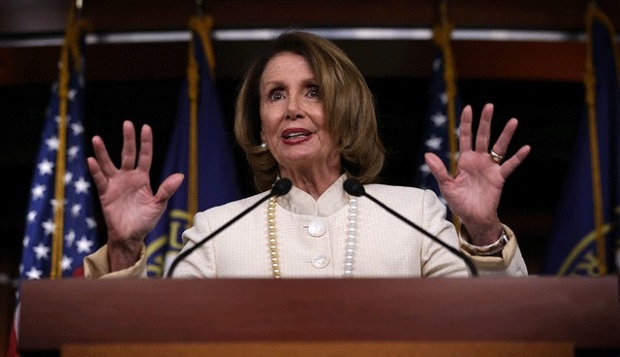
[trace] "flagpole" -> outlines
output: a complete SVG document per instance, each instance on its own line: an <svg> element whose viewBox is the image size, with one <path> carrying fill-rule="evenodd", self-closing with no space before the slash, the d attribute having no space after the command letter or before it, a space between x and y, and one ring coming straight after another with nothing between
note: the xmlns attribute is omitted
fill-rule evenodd
<svg viewBox="0 0 620 357"><path fill-rule="evenodd" d="M197 213L198 199L198 179L197 175L198 167L197 157L198 143L197 134L198 136L197 118L200 74L199 73L198 65L195 59L195 49L194 42L190 40L188 55L188 67L187 71L188 81L188 95L190 107L189 110L189 129L188 133L189 137L188 166L188 200L187 205L188 209L188 224L190 227L193 223L193 216Z"/></svg>
<svg viewBox="0 0 620 357"><path fill-rule="evenodd" d="M71 7L63 46L61 51L60 68L58 88L59 104L58 127L58 146L56 154L56 164L54 187L54 199L56 203L54 209L54 226L52 239L50 279L57 279L62 278L62 263L64 238L65 186L66 162L68 101L70 100L69 84L71 76L71 69L70 60L73 59L73 67L78 71L81 65L80 58L79 39L82 32L86 26L87 22L84 19L76 20L76 9L81 10L81 3L77 2L75 7Z"/></svg>
<svg viewBox="0 0 620 357"><path fill-rule="evenodd" d="M456 154L457 150L456 139L456 119L455 114L456 108L455 99L456 95L455 76L456 78L454 60L450 42L452 26L448 19L446 1L441 1L439 6L440 14L440 22L439 26L434 26L434 34L433 38L442 50L444 58L444 80L446 87L447 96L448 136L450 155L450 172L452 176L456 171Z"/></svg>
<svg viewBox="0 0 620 357"><path fill-rule="evenodd" d="M451 45L451 32L453 27L448 19L446 1L442 0L439 4L440 20L438 25L433 26L433 40L439 47L443 53L444 67L443 75L446 89L447 101L446 106L447 110L447 129L449 148L449 171L452 177L456 172L457 154L456 119L456 88L455 81L456 73L454 60ZM452 219L458 231L460 222L457 216L453 215Z"/></svg>
<svg viewBox="0 0 620 357"><path fill-rule="evenodd" d="M188 174L188 225L193 225L193 218L198 210L198 199L199 195L198 180L198 127L199 87L201 78L195 53L196 49L193 41L190 41L188 56L188 94L190 101L189 143ZM214 57L210 39L210 31L213 25L213 21L211 16L199 15L201 16L193 16L190 21L190 29L192 34L200 37L205 48L204 50L209 62L211 74L213 75L214 65Z"/></svg>
<svg viewBox="0 0 620 357"><path fill-rule="evenodd" d="M63 252L64 210L65 191L64 179L66 168L66 121L69 92L68 88L70 78L69 67L69 48L73 39L72 35L75 30L74 16L75 12L71 7L65 39L61 54L61 65L59 78L58 93L60 101L58 120L58 145L56 157L56 163L54 196L56 204L54 208L54 229L53 233L51 262L50 279L58 279L62 277L61 263Z"/></svg>

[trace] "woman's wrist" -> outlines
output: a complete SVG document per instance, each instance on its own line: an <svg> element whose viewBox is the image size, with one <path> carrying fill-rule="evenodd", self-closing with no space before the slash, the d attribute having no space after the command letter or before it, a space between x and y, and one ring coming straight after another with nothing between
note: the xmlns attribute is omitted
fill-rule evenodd
<svg viewBox="0 0 620 357"><path fill-rule="evenodd" d="M128 268L134 265L140 258L143 242L139 241L128 240L123 242L115 242L108 240L108 260L111 273L112 272Z"/></svg>
<svg viewBox="0 0 620 357"><path fill-rule="evenodd" d="M490 244L486 245L476 245L469 242L460 234L459 237L462 248L472 255L481 256L494 256L499 254L507 244L509 239L506 231L502 228L498 239L494 242Z"/></svg>

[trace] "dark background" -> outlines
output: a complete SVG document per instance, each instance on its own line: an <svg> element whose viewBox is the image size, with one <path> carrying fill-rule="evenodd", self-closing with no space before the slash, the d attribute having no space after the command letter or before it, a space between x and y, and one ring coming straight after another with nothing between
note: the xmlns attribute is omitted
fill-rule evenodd
<svg viewBox="0 0 620 357"><path fill-rule="evenodd" d="M516 230L523 253L532 273L536 273L541 263L568 162L577 124L582 108L583 89L580 83L568 83L479 80L460 80L459 89L464 102L472 105L477 117L484 103L491 102L495 104L494 137L510 117L521 119L519 129L509 149L509 155L526 143L532 146L532 153L524 163L508 180L500 207L500 216L504 222ZM84 122L88 139L97 134L103 137L111 153L111 157L118 162L122 145L121 128L123 120L130 119L138 126L146 122L153 127L155 139L154 163L152 169L152 183L155 189L160 179L160 170L175 116L177 99L181 80L145 80L126 82L88 82L86 88L86 102ZM17 85L0 88L0 114L2 118L15 118L3 122L2 153L12 152L11 161L1 165L9 199L6 204L0 206L0 214L3 220L3 244L14 263L9 271L14 276L19 259L25 214L30 193L29 189L49 95L49 85ZM416 183L417 168L421 158L421 144L428 98L429 79L423 78L368 78L369 85L375 97L381 136L388 152L386 165L381 176L385 183L410 186ZM218 78L217 82L231 137L233 108L238 79ZM254 193L243 154L235 145L240 183L247 195Z"/></svg>
<svg viewBox="0 0 620 357"><path fill-rule="evenodd" d="M508 179L500 207L500 219L515 230L530 273L537 274L541 268L570 158L577 125L583 110L583 76L585 69L585 44L577 37L561 41L516 41L456 40L452 42L458 77L458 89L463 102L472 105L476 117L486 102L495 103L494 135L511 116L520 119L520 126L508 154L527 143L533 148L526 162ZM2 292L0 311L13 312L10 280L17 277L29 189L51 85L57 76L58 46L28 46L14 44L10 41L60 37L64 32L70 1L60 0L0 1L0 169L4 194L0 209L0 286ZM86 103L84 123L88 137L102 135L114 159L120 156L122 120L131 119L137 126L147 122L154 128L155 146L152 182L156 186L174 118L179 87L185 75L187 44L179 42L151 42L88 45L86 49ZM429 83L434 47L431 40L358 41L337 40L364 74L375 97L381 136L388 149L387 163L381 177L389 184L413 185L421 153L421 137L427 108ZM430 28L437 19L437 1L330 1L222 0L207 2L206 10L214 15L216 29L253 28L320 28L363 27ZM493 29L555 31L576 36L583 35L586 1L487 0L473 1L448 1L449 16L456 29ZM194 1L140 0L85 2L84 16L91 20L93 33L145 31L186 31L189 16L195 12ZM235 97L242 73L265 43L250 41L228 42L215 40L217 84L230 130ZM620 29L620 1L597 1L616 27ZM253 193L244 158L235 146L241 184L246 194ZM2 313L2 324L9 320L11 313ZM4 351L2 333L0 337L0 357Z"/></svg>

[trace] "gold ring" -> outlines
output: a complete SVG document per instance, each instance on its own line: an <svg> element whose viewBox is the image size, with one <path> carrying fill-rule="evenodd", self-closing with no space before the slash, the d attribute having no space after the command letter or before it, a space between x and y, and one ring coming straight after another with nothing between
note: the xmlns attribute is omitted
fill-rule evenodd
<svg viewBox="0 0 620 357"><path fill-rule="evenodd" d="M495 163L500 164L504 157L505 156L495 153L492 149L490 153L491 157L491 158Z"/></svg>

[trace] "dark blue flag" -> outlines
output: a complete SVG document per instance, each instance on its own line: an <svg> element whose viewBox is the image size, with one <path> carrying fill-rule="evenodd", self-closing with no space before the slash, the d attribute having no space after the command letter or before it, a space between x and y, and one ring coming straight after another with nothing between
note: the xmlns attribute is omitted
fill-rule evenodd
<svg viewBox="0 0 620 357"><path fill-rule="evenodd" d="M97 226L93 211L93 186L87 169L84 136L83 116L84 82L83 76L84 64L82 52L84 21L74 21L71 15L61 56L59 80L52 86L50 102L47 109L40 147L34 168L27 214L20 271L20 283L26 280L83 276L82 264L83 258L98 249ZM19 326L19 293L17 299L17 306L12 326L8 352L8 356L18 356L17 345Z"/></svg>
<svg viewBox="0 0 620 357"><path fill-rule="evenodd" d="M188 93L189 83L185 82L180 91L177 117L162 173L162 179L173 173L185 173L185 179L180 187L170 200L166 211L155 228L147 237L147 272L150 277L161 277L182 246L181 234L189 225L193 218L189 203L190 199L197 200L197 209L200 211L241 198L241 192L237 175L232 145L230 140L232 136L226 128L217 90L214 82L206 53L210 50L210 43L203 43L202 39L209 37L204 32L202 36L193 31L193 41L195 60L198 66L199 82L197 116L197 197L190 197L189 161L190 155L190 126L191 102Z"/></svg>
<svg viewBox="0 0 620 357"><path fill-rule="evenodd" d="M586 22L588 26L588 72L586 76L586 107L584 115L579 125L573 155L556 215L556 220L543 270L544 274L598 276L613 271L615 267L613 253L618 250L618 215L620 207L620 193L618 185L620 181L620 97L617 61L614 38L616 33L609 19L591 4L586 16Z"/></svg>

